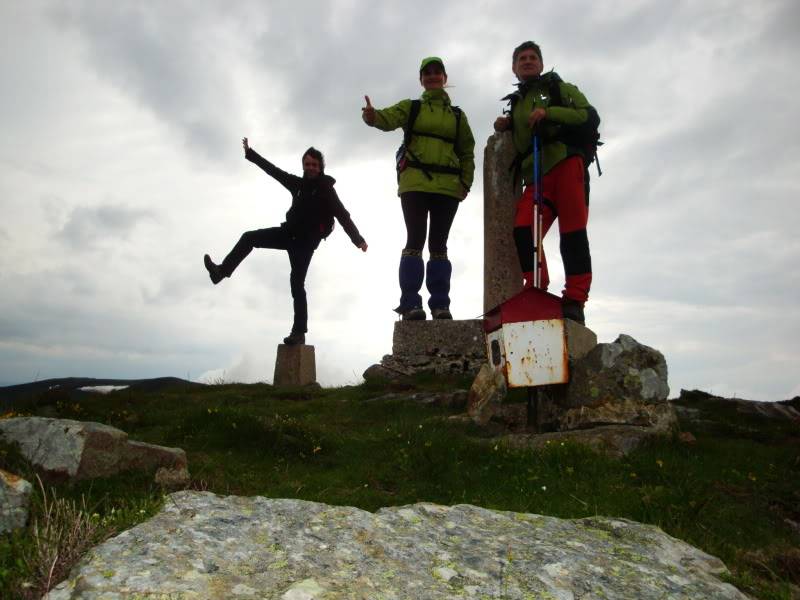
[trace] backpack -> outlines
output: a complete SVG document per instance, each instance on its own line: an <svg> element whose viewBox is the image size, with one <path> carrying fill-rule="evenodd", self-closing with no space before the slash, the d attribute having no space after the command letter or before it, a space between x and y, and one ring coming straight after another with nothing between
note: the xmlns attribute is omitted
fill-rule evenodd
<svg viewBox="0 0 800 600"><path fill-rule="evenodd" d="M587 121L579 125L567 125L561 124L556 138L570 148L573 148L580 152L584 159L587 171L590 164L596 162L598 177L602 175L597 151L599 146L603 145L599 132L600 118L595 108L591 106L587 109L588 115ZM553 72L548 91L550 98L549 106L566 106L562 99L560 87L561 78Z"/></svg>
<svg viewBox="0 0 800 600"><path fill-rule="evenodd" d="M402 172L407 168L416 168L422 170L429 180L433 179L431 173L446 173L460 175L462 170L456 168L426 163L422 163L409 149L411 138L415 136L431 137L440 139L453 145L457 143L462 112L458 106L450 106L456 118L456 125L455 140L441 135L413 131L413 127L421 108L421 102L418 98L412 101L408 119L404 129L404 138L396 153L396 166L398 181ZM410 156L410 161L406 155Z"/></svg>

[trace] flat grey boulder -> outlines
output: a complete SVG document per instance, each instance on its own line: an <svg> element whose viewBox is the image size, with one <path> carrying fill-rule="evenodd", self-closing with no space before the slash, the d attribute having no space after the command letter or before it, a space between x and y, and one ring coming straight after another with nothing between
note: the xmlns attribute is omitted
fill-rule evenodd
<svg viewBox="0 0 800 600"><path fill-rule="evenodd" d="M0 420L0 439L18 444L22 455L46 477L56 480L80 480L113 475L119 472L134 469L146 471L164 468L178 472L185 471L187 463L185 452L181 449L164 447L129 440L126 432L100 423L38 417L19 417Z"/></svg>
<svg viewBox="0 0 800 600"><path fill-rule="evenodd" d="M297 500L277 500L260 497L222 497L206 492L182 491L169 496L160 514L96 547L48 596L49 600L117 598L264 598L286 600L370 599L427 600L462 598L551 599L604 598L669 599L746 599L745 595L718 578L726 569L717 559L663 533L660 529L620 519L596 518L569 520L526 514L488 510L468 505L446 506L423 504L379 509L376 513Z"/></svg>
<svg viewBox="0 0 800 600"><path fill-rule="evenodd" d="M28 518L30 500L32 489L31 483L11 473L0 469L0 534L24 527Z"/></svg>

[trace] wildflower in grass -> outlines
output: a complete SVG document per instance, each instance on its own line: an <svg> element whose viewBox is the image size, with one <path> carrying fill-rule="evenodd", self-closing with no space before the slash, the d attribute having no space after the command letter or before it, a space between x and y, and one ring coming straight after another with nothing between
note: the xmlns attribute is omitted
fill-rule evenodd
<svg viewBox="0 0 800 600"><path fill-rule="evenodd" d="M566 470L567 474L571 474L570 475L574 473L574 468L572 467L566 467Z"/></svg>
<svg viewBox="0 0 800 600"><path fill-rule="evenodd" d="M663 462L661 459L657 459L656 462L659 468L663 468L664 463Z"/></svg>
<svg viewBox="0 0 800 600"><path fill-rule="evenodd" d="M635 479L636 477L637 479L637 474L635 472L631 472L630 475L630 477Z"/></svg>
<svg viewBox="0 0 800 600"><path fill-rule="evenodd" d="M319 446L315 446L313 449L313 454L315 454L321 451L323 449Z"/></svg>
<svg viewBox="0 0 800 600"><path fill-rule="evenodd" d="M748 475L748 479L749 479L754 482L757 480L757 479L756 475L751 472L749 472Z"/></svg>
<svg viewBox="0 0 800 600"><path fill-rule="evenodd" d="M547 490L547 486L546 485L542 485L544 486L541 486L542 491L546 491Z"/></svg>

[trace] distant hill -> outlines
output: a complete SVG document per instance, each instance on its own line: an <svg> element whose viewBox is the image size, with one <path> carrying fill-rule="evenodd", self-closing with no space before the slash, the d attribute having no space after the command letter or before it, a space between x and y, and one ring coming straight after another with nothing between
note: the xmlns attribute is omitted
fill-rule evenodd
<svg viewBox="0 0 800 600"><path fill-rule="evenodd" d="M204 384L189 381L174 377L162 377L158 378L129 380L123 379L103 379L80 377L51 379L22 384L0 387L0 405L5 405L17 399L34 397L50 390L57 389L72 394L90 393L80 391L81 387L100 386L125 386L144 391L155 391L159 389L179 385L190 387L203 387Z"/></svg>

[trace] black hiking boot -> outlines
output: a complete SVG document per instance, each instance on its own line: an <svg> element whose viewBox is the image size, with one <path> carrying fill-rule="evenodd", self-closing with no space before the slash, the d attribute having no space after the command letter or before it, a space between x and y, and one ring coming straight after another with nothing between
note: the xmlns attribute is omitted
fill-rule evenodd
<svg viewBox="0 0 800 600"><path fill-rule="evenodd" d="M399 308L394 309L400 316L401 319L405 321L407 320L412 321L426 320L426 314L424 310L420 307L416 307L405 309Z"/></svg>
<svg viewBox="0 0 800 600"><path fill-rule="evenodd" d="M204 254L204 265L208 272L211 280L214 285L218 284L225 276L222 271L221 267L213 262L208 254Z"/></svg>
<svg viewBox="0 0 800 600"><path fill-rule="evenodd" d="M572 299L564 297L562 301L563 318L572 320L582 325L585 325L585 321L583 304Z"/></svg>
<svg viewBox="0 0 800 600"><path fill-rule="evenodd" d="M452 320L452 315L448 307L440 308L431 309L432 318L436 320Z"/></svg>
<svg viewBox="0 0 800 600"><path fill-rule="evenodd" d="M289 336L285 337L283 340L284 344L289 345L305 345L305 334L301 332L291 332Z"/></svg>

